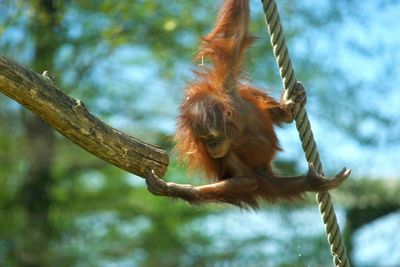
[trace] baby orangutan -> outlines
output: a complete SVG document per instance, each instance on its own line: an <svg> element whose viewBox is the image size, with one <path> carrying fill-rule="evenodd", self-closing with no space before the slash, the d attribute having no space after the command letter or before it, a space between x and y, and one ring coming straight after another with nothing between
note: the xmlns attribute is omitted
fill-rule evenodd
<svg viewBox="0 0 400 267"><path fill-rule="evenodd" d="M331 179L317 174L310 163L307 175L291 177L280 177L273 173L271 163L277 151L281 150L273 126L293 120L292 110L295 102L304 105L306 100L304 89L299 82L295 87L293 101L285 101L283 96L279 103L262 91L245 82L241 68L243 53L256 39L248 34L249 6L248 0L225 0L218 15L215 26L211 32L203 38L203 43L197 55L198 59L206 58L211 60L211 67L203 66L196 74L196 79L188 86L185 99L181 106L176 137L177 145L176 149L182 158L186 159L190 169L202 169L208 177L217 179L214 183L200 186L185 185L162 181L152 170L145 181L151 194L180 198L195 204L206 202L225 202L245 208L258 208L260 200L274 201L278 199L295 200L308 191L326 191L337 187L350 175L350 170L345 168Z"/></svg>

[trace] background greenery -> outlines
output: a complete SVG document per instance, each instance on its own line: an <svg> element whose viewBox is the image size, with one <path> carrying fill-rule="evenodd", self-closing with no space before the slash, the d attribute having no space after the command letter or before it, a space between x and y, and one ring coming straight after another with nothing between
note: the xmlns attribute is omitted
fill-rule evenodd
<svg viewBox="0 0 400 267"><path fill-rule="evenodd" d="M143 180L107 164L72 144L18 104L0 95L0 266L308 266L329 266L331 259L323 228L316 205L311 201L293 204L266 205L260 212L247 212L223 205L192 207L182 202L154 197L147 192ZM400 221L399 204L399 166L397 162L400 145L399 101L400 53L399 21L400 9L396 1L385 0L373 1L278 1L282 20L298 79L303 81L309 94L308 108L327 174L348 164L354 173L342 188L334 192L334 200L353 266L400 266L398 226ZM0 53L23 63L39 73L47 69L55 75L57 85L70 95L83 101L92 112L115 127L171 151L177 109L186 81L190 80L195 64L191 60L201 36L212 27L218 5L214 0L190 1L134 0L128 1L58 0L0 0ZM251 31L260 38L249 53L247 73L255 84L268 89L273 96L279 97L281 84L267 36L260 2L252 1ZM304 172L306 166L294 126L288 126L278 132L286 152L279 155L275 166L283 174ZM184 166L172 160L166 179L181 182L188 182ZM189 182L202 183L201 178L195 176Z"/></svg>

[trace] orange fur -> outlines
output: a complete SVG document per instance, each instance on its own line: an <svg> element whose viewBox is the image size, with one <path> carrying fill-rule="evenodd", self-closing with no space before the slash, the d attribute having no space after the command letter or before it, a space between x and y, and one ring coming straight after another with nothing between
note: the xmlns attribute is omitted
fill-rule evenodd
<svg viewBox="0 0 400 267"><path fill-rule="evenodd" d="M234 106L232 97L223 89L226 80L231 72L233 76L233 80L237 83L233 86L238 88L240 95L247 103L247 105L252 105L260 111L258 123L266 129L264 133L266 139L273 140L271 146L275 149L279 149L278 142L274 131L272 127L272 123L268 109L279 107L278 103L262 91L254 88L239 81L241 77L241 67L243 52L252 44L255 39L247 33L247 26L249 18L249 9L247 0L226 0L219 13L214 29L207 35L203 39L203 43L196 56L197 60L203 57L211 58L212 62L212 67L203 66L202 69L195 72L197 78L187 87L185 99L181 106L181 111L178 120L178 126L175 138L177 144L176 149L180 158L188 161L189 168L192 170L201 170L205 171L207 177L217 177L222 174L223 164L211 158L206 151L203 144L197 140L194 132L190 125L193 119L190 115L190 108L205 97L212 96L223 105L229 107ZM256 161L270 161L275 153L268 146L266 149L260 148L265 159ZM254 124L247 127L254 127ZM235 51L238 46L239 50Z"/></svg>
<svg viewBox="0 0 400 267"><path fill-rule="evenodd" d="M345 180L351 171L345 169L331 180L316 174L311 168L307 175L291 177L279 177L273 173L271 163L276 154L281 149L273 126L282 124L290 115L286 105L278 102L261 90L249 85L242 76L242 64L244 51L251 45L255 38L246 33L249 16L249 0L225 0L212 31L203 38L203 42L197 54L197 58L209 58L212 66L203 66L195 72L196 79L187 86L185 99L181 104L176 136L176 150L180 158L187 161L190 170L203 170L207 178L214 178L217 182L201 186L181 185L173 183L167 183L150 173L146 181L149 189L153 194L182 198L192 203L215 202L224 202L247 208L248 207L257 208L259 199L271 201L281 198L291 200L301 197L304 192L309 191L329 190L338 186Z"/></svg>

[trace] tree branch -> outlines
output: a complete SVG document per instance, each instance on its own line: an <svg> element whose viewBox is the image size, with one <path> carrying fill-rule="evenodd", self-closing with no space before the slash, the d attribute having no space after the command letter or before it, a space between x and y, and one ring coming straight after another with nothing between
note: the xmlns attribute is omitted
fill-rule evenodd
<svg viewBox="0 0 400 267"><path fill-rule="evenodd" d="M72 98L62 92L51 80L48 76L42 76L28 69L12 60L0 55L0 92L13 99L40 117L50 125L70 140L94 155L124 170L142 177L146 177L148 170L153 169L161 176L166 172L169 160L167 152L153 145L144 142L121 132L113 128L106 124L89 112L81 101Z"/></svg>

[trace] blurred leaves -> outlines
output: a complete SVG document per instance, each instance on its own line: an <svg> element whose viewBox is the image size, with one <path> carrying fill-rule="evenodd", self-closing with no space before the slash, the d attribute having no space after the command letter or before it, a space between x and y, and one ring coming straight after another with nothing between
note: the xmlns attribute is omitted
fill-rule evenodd
<svg viewBox="0 0 400 267"><path fill-rule="evenodd" d="M192 208L183 202L154 197L148 193L142 180L106 164L57 135L54 162L50 167L52 179L50 191L51 201L46 261L51 266L202 266L246 266L264 263L268 266L316 265L326 265L331 262L322 227L316 233L314 224L306 226L307 222L319 220L316 210L303 207L308 202L274 208L268 206L268 212L260 211L254 219L251 213L237 211L218 205ZM49 18L37 11L37 5L45 1L0 0L0 52L26 64L40 73L50 66L59 87L83 101L89 109L117 128L169 150L173 147L172 138L178 102L196 64L191 61L200 39L212 27L218 4L214 1L148 1L140 0L120 1L110 0L100 1L88 0L48 1L57 7L54 28L43 31L36 27L38 22ZM400 42L393 33L399 28L391 12L398 12L397 2L387 0L363 2L353 1L288 1L278 1L280 13L297 78L305 84L308 92L310 113L327 125L327 132L337 129L350 140L373 149L399 145L399 113L397 82L399 71L397 50ZM0 218L7 218L0 221L0 265L17 266L24 242L29 242L24 234L30 224L17 195L30 163L25 150L30 143L23 134L21 107L0 95ZM357 227L397 209L398 185L388 185L387 181L353 181L353 176L336 198L354 217L349 218ZM279 97L281 83L266 33L261 4L252 1L251 32L260 38L248 55L248 76L255 84L270 89L270 94ZM179 182L204 183L199 177L188 177L183 164L172 161L166 180ZM276 164L281 173L299 173L300 157L294 156ZM35 55L40 40L55 50L50 62Z"/></svg>

